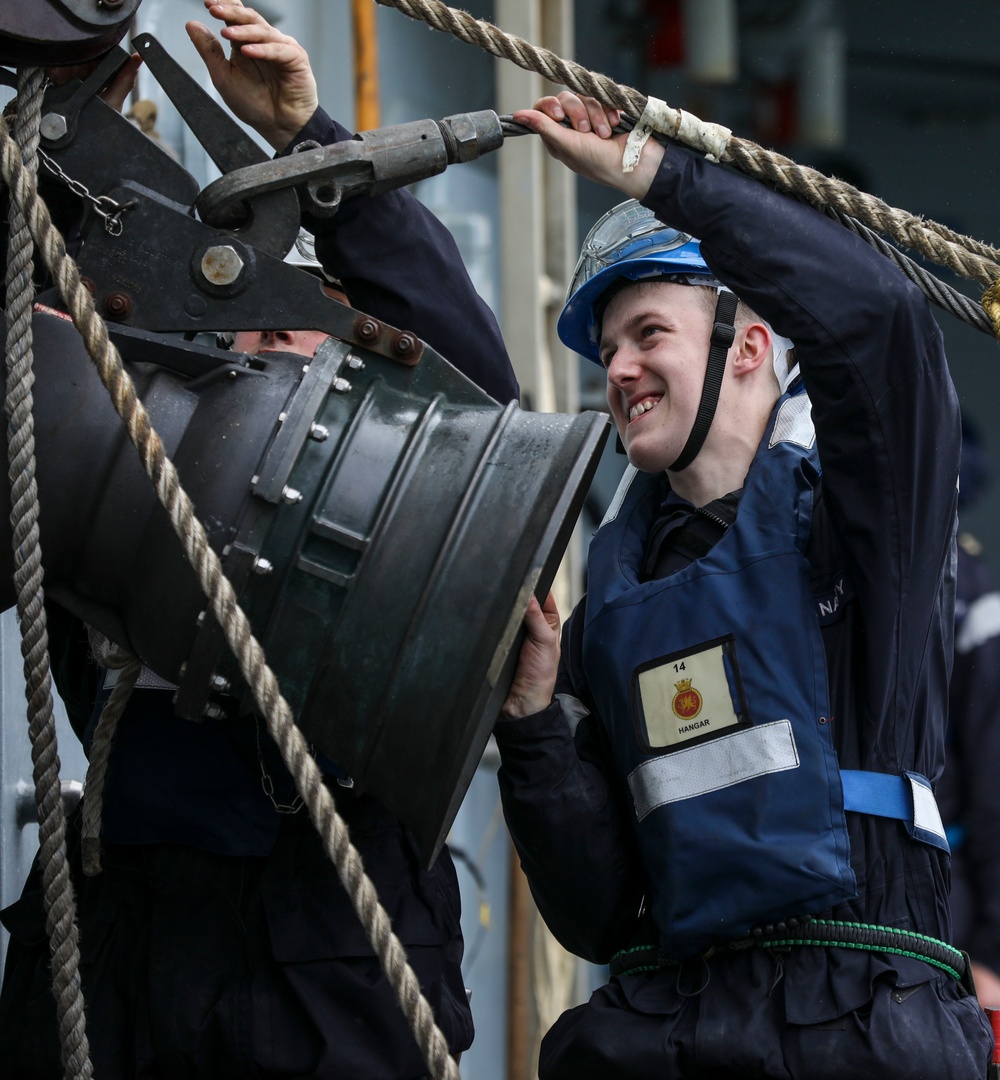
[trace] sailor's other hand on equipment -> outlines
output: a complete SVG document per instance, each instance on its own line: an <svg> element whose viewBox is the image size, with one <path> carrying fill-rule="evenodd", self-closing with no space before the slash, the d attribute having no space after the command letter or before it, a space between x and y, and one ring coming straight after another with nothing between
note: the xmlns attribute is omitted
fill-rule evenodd
<svg viewBox="0 0 1000 1080"><path fill-rule="evenodd" d="M619 121L619 111L604 106L595 99L565 91L556 96L544 97L535 102L533 108L520 110L513 114L513 119L541 137L548 151L553 157L584 177L619 190L636 199L642 199L649 189L663 156L663 147L653 139L647 140L637 165L631 173L622 173L622 157L627 134L612 131ZM571 126L563 126L564 119Z"/></svg>
<svg viewBox="0 0 1000 1080"><path fill-rule="evenodd" d="M205 6L212 17L225 23L219 34L232 45L228 58L223 44L207 26L193 20L185 24L188 35L205 63L212 81L225 103L237 117L254 128L276 150L283 150L314 114L319 104L315 79L306 50L294 39L276 30L260 14L236 0L217 3L205 0Z"/></svg>
<svg viewBox="0 0 1000 1080"><path fill-rule="evenodd" d="M118 111L122 110L125 100L134 88L138 71L143 61L137 53L133 53L102 90L99 96L107 104ZM74 78L84 80L98 65L101 59L83 64L46 68L45 75L53 85L62 85Z"/></svg>
<svg viewBox="0 0 1000 1080"><path fill-rule="evenodd" d="M502 718L511 719L531 716L545 709L552 702L560 653L560 616L553 597L549 592L543 605L532 595L524 619L525 634L514 679L502 709Z"/></svg>

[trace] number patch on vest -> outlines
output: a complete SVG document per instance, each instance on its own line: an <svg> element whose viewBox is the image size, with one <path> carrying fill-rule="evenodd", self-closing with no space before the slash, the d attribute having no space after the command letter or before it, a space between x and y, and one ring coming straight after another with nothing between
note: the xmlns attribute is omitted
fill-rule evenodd
<svg viewBox="0 0 1000 1080"><path fill-rule="evenodd" d="M650 750L667 750L685 745L694 740L715 735L749 721L742 685L736 663L733 638L727 637L650 662L636 669L632 678L632 696L640 743Z"/></svg>

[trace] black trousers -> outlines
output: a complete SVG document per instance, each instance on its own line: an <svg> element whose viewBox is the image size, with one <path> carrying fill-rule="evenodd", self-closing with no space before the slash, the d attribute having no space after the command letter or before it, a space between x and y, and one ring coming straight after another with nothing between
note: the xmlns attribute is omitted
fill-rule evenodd
<svg viewBox="0 0 1000 1080"><path fill-rule="evenodd" d="M822 979L821 969L848 963L865 971L867 957L845 950L803 949L803 960L812 965L816 978L798 979L785 970L792 954L751 949L688 962L682 967L616 978L593 994L589 1002L563 1014L543 1040L538 1075L543 1080L739 1080L985 1080L993 1042L988 1021L978 1003L951 975L914 961L904 972L892 972L890 962L867 965L875 977L857 981L865 989L837 1004L834 994L823 993L813 1001L802 998L834 985Z"/></svg>
<svg viewBox="0 0 1000 1080"><path fill-rule="evenodd" d="M82 978L87 1010L87 1032L96 1076L102 1080L275 1077L364 1077L368 1080L410 1080L427 1075L426 1065L346 894L304 810L284 820L277 845L269 857L219 856L176 845L105 848L103 874L89 879L79 875L78 820L71 820L70 852L78 894ZM472 1021L460 969L463 948L457 878L447 851L429 872L420 872L408 839L393 818L373 800L344 795L337 802L454 1054L472 1044ZM20 900L1 914L11 936L0 1000L0 1074L7 1080L55 1080L62 1077L42 906L40 872L34 867Z"/></svg>

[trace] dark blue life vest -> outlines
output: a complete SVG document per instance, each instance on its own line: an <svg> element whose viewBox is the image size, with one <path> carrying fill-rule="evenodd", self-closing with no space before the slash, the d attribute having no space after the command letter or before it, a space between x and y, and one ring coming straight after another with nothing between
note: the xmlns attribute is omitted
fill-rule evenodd
<svg viewBox="0 0 1000 1080"><path fill-rule="evenodd" d="M662 948L681 958L717 940L740 937L759 924L824 910L855 895L841 775L831 733L826 659L805 551L810 532L814 493L820 474L808 399L802 391L781 397L747 475L735 523L707 554L669 577L640 583L645 541L664 494L663 476L637 473L621 490L591 544L583 655L591 693L610 734L617 767L631 797L633 821L649 883L647 905L660 930ZM912 834L914 809L934 799L924 778L844 773L851 791L847 808L906 818ZM880 781L883 808L873 803L867 780Z"/></svg>

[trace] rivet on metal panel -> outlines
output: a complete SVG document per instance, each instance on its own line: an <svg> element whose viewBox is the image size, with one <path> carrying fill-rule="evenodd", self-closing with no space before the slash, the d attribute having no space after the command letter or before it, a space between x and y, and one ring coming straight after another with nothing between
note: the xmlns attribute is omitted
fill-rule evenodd
<svg viewBox="0 0 1000 1080"><path fill-rule="evenodd" d="M126 294L120 292L116 292L109 295L105 301L105 310L107 315L117 318L126 317L131 313L132 307L132 302L130 297Z"/></svg>
<svg viewBox="0 0 1000 1080"><path fill-rule="evenodd" d="M357 320L355 326L355 331L359 339L369 343L374 341L381 337L382 331L382 325L376 320L369 317L362 317Z"/></svg>
<svg viewBox="0 0 1000 1080"><path fill-rule="evenodd" d="M417 347L417 340L413 335L406 333L401 333L393 343L393 350L398 356L405 357L411 355Z"/></svg>

